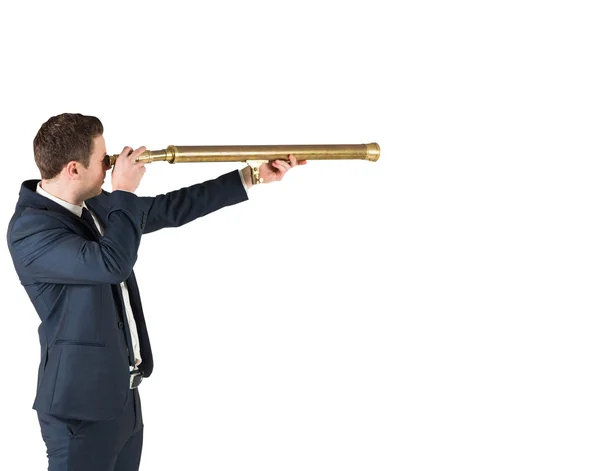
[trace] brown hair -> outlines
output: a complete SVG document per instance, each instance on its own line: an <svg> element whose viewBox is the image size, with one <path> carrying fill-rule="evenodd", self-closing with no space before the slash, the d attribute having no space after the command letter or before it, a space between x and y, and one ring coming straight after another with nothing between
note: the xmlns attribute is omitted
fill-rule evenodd
<svg viewBox="0 0 600 471"><path fill-rule="evenodd" d="M93 150L93 139L103 134L103 125L97 117L66 113L60 115L52 117L42 125L34 139L34 158L43 179L51 179L58 175L67 163L71 161L78 161L87 168L89 164L91 154Z"/></svg>

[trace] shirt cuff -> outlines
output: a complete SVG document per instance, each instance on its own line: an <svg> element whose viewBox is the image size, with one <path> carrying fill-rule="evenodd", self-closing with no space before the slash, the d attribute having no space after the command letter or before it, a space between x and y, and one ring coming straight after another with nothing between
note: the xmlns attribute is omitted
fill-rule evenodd
<svg viewBox="0 0 600 471"><path fill-rule="evenodd" d="M242 174L242 170L240 169L238 170L240 178L240 179L244 188L246 192L247 194L249 189L249 188L246 183L244 179Z"/></svg>

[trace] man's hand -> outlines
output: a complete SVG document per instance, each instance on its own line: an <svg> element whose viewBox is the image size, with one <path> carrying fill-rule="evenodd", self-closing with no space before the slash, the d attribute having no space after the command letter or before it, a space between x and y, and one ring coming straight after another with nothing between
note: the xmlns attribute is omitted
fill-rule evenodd
<svg viewBox="0 0 600 471"><path fill-rule="evenodd" d="M120 190L135 192L146 170L144 162L136 162L137 157L147 150L143 146L135 150L130 147L125 147L116 160L112 173L112 187L113 191Z"/></svg>
<svg viewBox="0 0 600 471"><path fill-rule="evenodd" d="M304 165L308 162L305 160L298 161L293 155L288 155L289 161L279 160L270 161L261 165L259 169L259 176L263 179L263 183L267 183L275 181L280 181L291 168L300 165ZM245 182L248 187L252 186L251 169L248 165L241 171Z"/></svg>
<svg viewBox="0 0 600 471"><path fill-rule="evenodd" d="M293 155L288 155L289 161L279 160L271 161L262 165L259 169L259 176L263 179L263 183L267 183L275 181L281 181L285 174L293 167L300 165L304 165L308 162L305 160L297 161Z"/></svg>

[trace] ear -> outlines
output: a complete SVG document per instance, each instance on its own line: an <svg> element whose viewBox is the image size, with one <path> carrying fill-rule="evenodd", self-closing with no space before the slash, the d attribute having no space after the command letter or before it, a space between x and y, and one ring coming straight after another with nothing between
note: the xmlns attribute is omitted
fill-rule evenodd
<svg viewBox="0 0 600 471"><path fill-rule="evenodd" d="M67 178L72 179L79 179L81 174L80 171L82 167L82 166L79 162L75 161L71 161L63 168L63 172Z"/></svg>

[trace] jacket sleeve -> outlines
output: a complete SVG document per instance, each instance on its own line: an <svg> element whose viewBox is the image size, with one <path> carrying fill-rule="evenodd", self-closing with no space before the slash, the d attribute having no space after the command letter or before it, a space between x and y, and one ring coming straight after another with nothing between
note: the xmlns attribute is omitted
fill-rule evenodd
<svg viewBox="0 0 600 471"><path fill-rule="evenodd" d="M76 233L58 218L46 211L25 211L15 219L8 233L9 248L22 282L41 282L65 284L100 284L104 283L117 284L128 278L135 263L141 238L147 205L132 193L117 191L110 194L108 220L104 235L99 242L91 241Z"/></svg>
<svg viewBox="0 0 600 471"><path fill-rule="evenodd" d="M239 171L235 170L212 180L154 197L144 197L140 198L149 206L147 219L144 228L144 233L150 233L166 227L178 227L224 207L236 204L248 199L247 193L241 181Z"/></svg>

